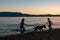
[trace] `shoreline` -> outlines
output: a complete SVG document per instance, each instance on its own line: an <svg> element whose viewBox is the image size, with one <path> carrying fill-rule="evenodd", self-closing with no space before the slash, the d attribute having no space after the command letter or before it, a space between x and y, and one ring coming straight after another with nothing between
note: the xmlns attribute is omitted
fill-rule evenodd
<svg viewBox="0 0 60 40"><path fill-rule="evenodd" d="M0 40L60 40L60 29L56 29L54 30L50 30L52 31L47 30L47 31L36 32L32 32L24 34L19 34L13 35L2 37L0 37Z"/></svg>

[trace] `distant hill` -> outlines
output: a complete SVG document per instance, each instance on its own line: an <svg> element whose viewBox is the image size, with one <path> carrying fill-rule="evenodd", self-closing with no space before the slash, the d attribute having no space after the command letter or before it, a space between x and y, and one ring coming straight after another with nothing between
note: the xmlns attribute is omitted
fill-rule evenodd
<svg viewBox="0 0 60 40"><path fill-rule="evenodd" d="M43 15L36 15L24 14L20 12L0 12L0 17L33 17L31 16L36 17L41 17L39 16L44 17L52 16L50 17L54 16L52 17L59 16L60 16L60 15L53 15L49 14Z"/></svg>
<svg viewBox="0 0 60 40"><path fill-rule="evenodd" d="M18 12L0 12L0 17L17 17L22 16L20 17L25 16L31 16L29 14L25 14Z"/></svg>

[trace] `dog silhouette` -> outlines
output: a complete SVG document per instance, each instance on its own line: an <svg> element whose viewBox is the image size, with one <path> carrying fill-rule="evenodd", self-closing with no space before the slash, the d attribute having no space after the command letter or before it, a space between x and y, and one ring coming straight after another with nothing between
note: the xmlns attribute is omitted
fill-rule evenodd
<svg viewBox="0 0 60 40"><path fill-rule="evenodd" d="M46 28L46 26L44 25L40 26L36 26L34 29L33 27L34 31L38 31L38 29L41 30L44 28Z"/></svg>

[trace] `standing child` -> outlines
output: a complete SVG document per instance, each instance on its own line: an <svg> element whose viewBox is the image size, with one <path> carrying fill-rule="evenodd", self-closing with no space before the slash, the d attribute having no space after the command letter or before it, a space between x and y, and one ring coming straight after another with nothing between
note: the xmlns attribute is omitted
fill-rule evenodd
<svg viewBox="0 0 60 40"><path fill-rule="evenodd" d="M24 18L23 18L20 24L20 31L21 33L25 32L24 23Z"/></svg>
<svg viewBox="0 0 60 40"><path fill-rule="evenodd" d="M47 21L48 25L50 31L52 29L51 25L52 27L52 20L51 22L50 18L48 18L48 23Z"/></svg>

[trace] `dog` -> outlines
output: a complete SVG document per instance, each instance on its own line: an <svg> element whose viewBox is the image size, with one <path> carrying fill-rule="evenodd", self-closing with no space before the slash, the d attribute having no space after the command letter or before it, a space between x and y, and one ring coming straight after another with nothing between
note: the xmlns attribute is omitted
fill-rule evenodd
<svg viewBox="0 0 60 40"><path fill-rule="evenodd" d="M40 26L36 26L34 29L33 27L34 31L38 31L39 28L40 32L43 28L46 28L46 26L44 25Z"/></svg>

